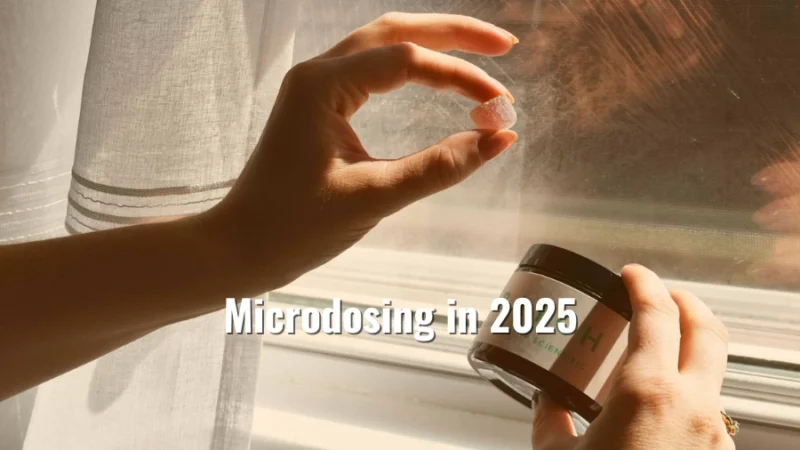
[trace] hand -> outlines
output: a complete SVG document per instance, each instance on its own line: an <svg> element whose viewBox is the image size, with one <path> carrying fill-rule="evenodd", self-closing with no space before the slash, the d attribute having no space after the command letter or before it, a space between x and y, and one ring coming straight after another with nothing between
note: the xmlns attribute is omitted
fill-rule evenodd
<svg viewBox="0 0 800 450"><path fill-rule="evenodd" d="M631 265L623 269L622 276L630 295L633 311L626 359L612 389L602 412L583 436L577 438L569 413L541 395L534 409L533 446L534 450L599 449L639 450L708 449L735 449L734 443L726 431L720 412L723 408L720 393L727 360L727 330L706 305L691 293L667 290L656 274L641 266Z"/></svg>
<svg viewBox="0 0 800 450"><path fill-rule="evenodd" d="M263 283L275 289L329 260L358 241L383 218L420 199L458 183L513 144L517 134L507 130L476 130L457 133L426 149L396 160L382 160L371 157L348 122L372 93L383 93L399 88L409 82L452 91L481 103L502 94L512 98L507 88L474 65L438 51L458 50L485 55L503 55L518 41L511 34L491 24L463 16L390 13L352 33L326 53L293 67L286 77L257 148L231 192L208 216L223 239L233 239L246 265L254 270L254 276L271 277ZM415 114L411 110L397 114Z"/></svg>
<svg viewBox="0 0 800 450"><path fill-rule="evenodd" d="M749 268L749 273L760 281L789 288L800 288L800 153L795 151L789 159L774 164L762 170L753 176L753 183L774 196L774 200L755 213L752 219L766 231L785 233L776 239L772 253L769 257L756 263Z"/></svg>
<svg viewBox="0 0 800 450"><path fill-rule="evenodd" d="M512 131L483 130L458 133L425 150L397 160L380 160L370 157L347 121L372 93L386 92L411 82L454 91L478 102L509 94L506 88L474 65L436 51L459 50L488 55L506 54L517 40L512 35L488 23L461 16L389 14L353 33L326 53L294 67L286 77L260 141L235 186L221 203L204 214L51 240L0 247L0 368L13 363L15 373L0 377L0 400L83 364L165 326L222 309L225 298L247 298L280 287L351 246L384 217L421 198L455 184L510 146L516 136ZM30 315L20 298L34 299L38 309L35 319L19 320Z"/></svg>

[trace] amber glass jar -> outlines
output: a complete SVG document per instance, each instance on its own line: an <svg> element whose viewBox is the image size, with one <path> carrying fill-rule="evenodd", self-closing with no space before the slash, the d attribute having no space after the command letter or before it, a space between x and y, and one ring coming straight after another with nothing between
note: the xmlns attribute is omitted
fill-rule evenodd
<svg viewBox="0 0 800 450"><path fill-rule="evenodd" d="M498 324L497 318L501 311L493 311L483 323L469 353L470 364L482 376L510 396L529 407L535 390L540 390L589 423L597 418L627 346L627 332L631 314L630 301L622 280L618 275L599 264L575 253L552 245L536 244L530 248L505 287L502 297L507 299L511 306L520 299L528 299L534 307L540 298L548 298L557 304L561 298L575 299L574 305L557 308L548 322L541 325L551 326L554 331L543 333L535 328L528 333L520 334L513 329L514 309ZM574 332L559 331L558 321L575 320ZM537 325L548 318L534 308L533 323ZM492 325L505 325L510 332L506 334L492 333ZM574 311L571 320L563 311Z"/></svg>

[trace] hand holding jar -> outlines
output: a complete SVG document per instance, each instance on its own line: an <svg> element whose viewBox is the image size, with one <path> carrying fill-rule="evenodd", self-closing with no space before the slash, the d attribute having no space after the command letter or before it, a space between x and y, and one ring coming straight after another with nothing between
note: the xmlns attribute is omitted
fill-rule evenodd
<svg viewBox="0 0 800 450"><path fill-rule="evenodd" d="M641 266L632 265L624 268L621 274L629 294L633 313L630 324L627 356L602 411L583 436L577 437L570 413L542 394L534 398L533 448L537 450L598 449L643 449L654 450L691 449L735 449L731 435L736 433L736 424L723 413L720 393L726 366L728 337L726 329L705 304L690 292L669 291L655 273Z"/></svg>

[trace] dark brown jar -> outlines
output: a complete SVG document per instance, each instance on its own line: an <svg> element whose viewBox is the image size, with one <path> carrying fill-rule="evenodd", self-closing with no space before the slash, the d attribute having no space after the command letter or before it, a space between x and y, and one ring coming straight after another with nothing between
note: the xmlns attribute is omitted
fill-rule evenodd
<svg viewBox="0 0 800 450"><path fill-rule="evenodd" d="M552 399L571 411L588 424L599 414L627 347L627 334L631 313L630 301L621 277L601 265L575 253L552 245L536 244L530 248L505 287L502 297L508 300L511 306L521 299L527 299L534 305L542 298L552 299L556 303L563 298L575 299L574 305L568 307L573 311L576 322L573 333L559 332L558 322L567 318L554 314L548 323L556 332L545 334L537 333L536 328L525 334L517 333L512 326L514 315L513 308L501 323L510 331L506 334L491 333L491 329L497 320L499 311L493 311L483 323L468 355L470 364L477 372L504 392L529 408L534 391L540 390ZM542 321L539 315L534 322Z"/></svg>

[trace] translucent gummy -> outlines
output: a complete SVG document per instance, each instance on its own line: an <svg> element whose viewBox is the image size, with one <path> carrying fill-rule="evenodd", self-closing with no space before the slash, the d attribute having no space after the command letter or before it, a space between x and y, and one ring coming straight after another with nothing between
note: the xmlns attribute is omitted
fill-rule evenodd
<svg viewBox="0 0 800 450"><path fill-rule="evenodd" d="M517 116L513 106L506 96L499 96L480 105L471 111L470 116L477 129L507 129L512 127L516 122Z"/></svg>

